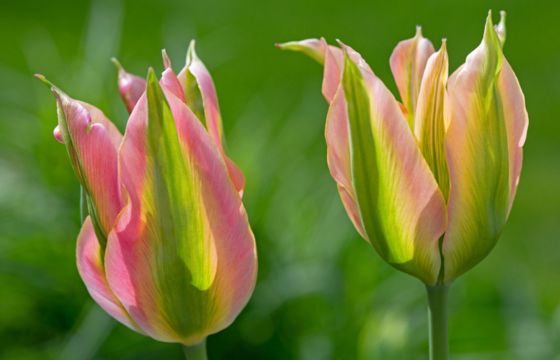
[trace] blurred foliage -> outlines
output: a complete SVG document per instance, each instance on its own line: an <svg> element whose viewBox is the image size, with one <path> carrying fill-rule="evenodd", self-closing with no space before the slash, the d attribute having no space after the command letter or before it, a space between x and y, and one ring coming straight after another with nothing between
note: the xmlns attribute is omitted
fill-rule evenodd
<svg viewBox="0 0 560 360"><path fill-rule="evenodd" d="M454 359L560 359L560 122L558 118L560 99L560 45L557 1L471 1L467 2L339 0L232 1L49 0L0 2L0 306L0 359L122 359L183 358L179 345L159 343L136 334L108 318L90 299L77 274L74 258L75 239L79 229L78 186L71 171L64 148L51 138L56 119L54 99L31 74L41 72L72 96L97 105L123 129L127 114L116 93L116 72L108 58L116 55L129 70L144 75L149 64L161 70L160 49L166 47L177 69L181 68L189 39L197 38L199 53L214 76L218 90L231 157L238 162L248 178L245 200L258 244L260 267L258 284L250 304L230 328L209 338L209 352L212 359L425 359L427 351L426 301L423 286L416 280L389 268L355 232L344 212L326 166L323 130L326 106L320 94L321 68L303 56L274 49L275 42L323 36L332 41L338 37L359 50L391 89L395 89L388 67L388 58L397 41L412 36L417 23L436 46L446 36L452 69L479 43L487 10L508 10L508 39L505 51L525 91L531 121L520 188L508 226L492 255L452 285L450 312L450 346Z"/></svg>

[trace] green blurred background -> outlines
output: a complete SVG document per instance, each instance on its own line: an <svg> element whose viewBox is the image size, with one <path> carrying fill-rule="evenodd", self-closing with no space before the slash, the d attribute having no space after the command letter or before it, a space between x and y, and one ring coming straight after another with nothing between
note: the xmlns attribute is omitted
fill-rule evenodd
<svg viewBox="0 0 560 360"><path fill-rule="evenodd" d="M217 85L231 157L243 168L247 178L245 201L257 240L260 266L258 283L251 302L230 328L209 338L209 356L214 359L427 359L426 299L422 283L387 266L355 232L341 206L334 183L327 171L323 131L327 106L320 95L321 68L304 56L274 49L275 42L322 36L333 42L338 37L360 51L391 90L395 89L387 61L396 42L413 35L416 23L423 25L424 33L437 45L446 36L453 70L480 41L487 9L508 10L508 38L505 51L524 89L531 121L521 182L512 214L497 247L480 265L453 283L450 302L450 348L454 359L560 359L560 21L559 2L515 1L480 1L459 2L299 0L267 1L168 0L0 1L0 359L182 359L179 345L159 343L134 333L107 317L90 299L76 271L74 253L79 224L79 189L62 146L53 140L52 131L56 121L55 102L46 88L31 76L38 71L75 97L97 105L123 129L127 115L116 90L116 72L108 58L116 55L130 71L144 75L149 64L161 70L160 49L166 47L177 69L181 69L189 39L197 38L199 54L211 72Z"/></svg>

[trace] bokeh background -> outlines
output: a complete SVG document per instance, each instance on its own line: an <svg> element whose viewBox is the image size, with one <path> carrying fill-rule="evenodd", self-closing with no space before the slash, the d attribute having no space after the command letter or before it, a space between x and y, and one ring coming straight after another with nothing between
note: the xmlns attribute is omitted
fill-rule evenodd
<svg viewBox="0 0 560 360"><path fill-rule="evenodd" d="M248 177L245 201L258 244L260 266L258 284L251 302L230 328L208 339L210 359L427 359L426 299L422 283L385 265L369 245L359 238L343 210L326 165L323 130L327 106L320 95L321 67L303 56L274 49L274 42L324 36L331 41L340 38L362 52L380 78L395 91L387 60L396 42L413 35L416 23L423 25L424 33L437 45L446 36L453 70L480 41L487 9L508 10L508 38L505 51L524 89L531 121L521 182L511 217L496 248L480 265L453 283L450 302L450 346L453 359L560 359L560 40L559 4L553 1L480 1L439 3L435 1L241 0L157 1L131 0L0 1L0 359L182 359L179 345L159 343L134 333L110 319L91 301L75 268L75 239L79 229L79 188L70 167L64 147L53 140L52 131L56 121L55 103L49 91L31 76L38 71L75 97L97 105L123 129L127 116L116 89L116 72L109 60L114 55L132 72L144 75L149 64L161 70L160 48L167 48L177 70L183 66L188 40L197 38L199 54L212 73L217 86L231 155Z"/></svg>

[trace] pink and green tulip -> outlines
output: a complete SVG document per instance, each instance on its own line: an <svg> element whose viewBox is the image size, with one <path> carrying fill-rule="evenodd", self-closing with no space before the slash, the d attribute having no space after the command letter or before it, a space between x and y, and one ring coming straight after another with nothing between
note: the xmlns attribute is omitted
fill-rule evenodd
<svg viewBox="0 0 560 360"><path fill-rule="evenodd" d="M448 359L446 307L447 287L453 280L470 269L487 256L496 243L509 215L518 184L528 123L524 97L516 77L502 51L506 36L504 12L500 24L494 26L489 12L481 43L452 75L448 77L448 59L445 39L437 52L418 27L415 37L398 43L390 59L390 66L400 94L401 103L396 99L358 53L339 41L340 47L328 45L324 39L311 39L280 44L280 48L303 52L324 65L322 92L329 104L326 124L327 158L329 169L336 182L344 207L357 230L389 264L422 280L427 285L429 304L430 334L430 359Z"/></svg>
<svg viewBox="0 0 560 360"><path fill-rule="evenodd" d="M151 68L146 80L128 73L119 65L118 83L120 92L130 115L124 136L102 112L91 105L73 99L40 76L48 84L56 98L58 111L58 124L54 136L65 145L73 168L83 189L88 215L85 219L77 241L77 263L79 272L91 296L106 312L131 329L160 341L181 343L188 347L203 343L208 336L229 326L249 300L256 281L257 263L255 242L241 198L244 186L243 173L225 154L221 119L215 88L209 73L196 54L193 42L188 50L187 64L177 77L172 69L170 61L164 51L164 71L159 82Z"/></svg>
<svg viewBox="0 0 560 360"><path fill-rule="evenodd" d="M389 264L420 279L428 285L448 284L486 257L494 246L507 220L518 184L528 121L523 94L516 77L502 51L505 34L504 13L496 28L488 15L482 43L467 57L466 61L448 79L448 60L445 39L437 52L418 27L415 37L398 43L390 59L390 65L400 94L401 102L396 99L359 54L347 45L340 43L340 47L328 45L324 39L311 39L280 44L281 48L303 52L324 65L323 94L329 104L326 126L327 158L330 171L337 184L341 199L356 229Z"/></svg>

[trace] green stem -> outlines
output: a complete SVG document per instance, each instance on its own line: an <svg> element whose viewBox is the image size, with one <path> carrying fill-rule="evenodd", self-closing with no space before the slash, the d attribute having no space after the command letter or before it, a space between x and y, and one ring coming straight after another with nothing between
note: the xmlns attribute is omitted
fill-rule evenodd
<svg viewBox="0 0 560 360"><path fill-rule="evenodd" d="M428 295L428 309L429 331L429 344L430 360L448 360L448 345L447 322L447 303L448 285L436 285L434 286L426 286Z"/></svg>
<svg viewBox="0 0 560 360"><path fill-rule="evenodd" d="M183 347L185 355L187 360L207 360L206 340L204 340L200 343L195 345L190 346L186 346L186 345Z"/></svg>

